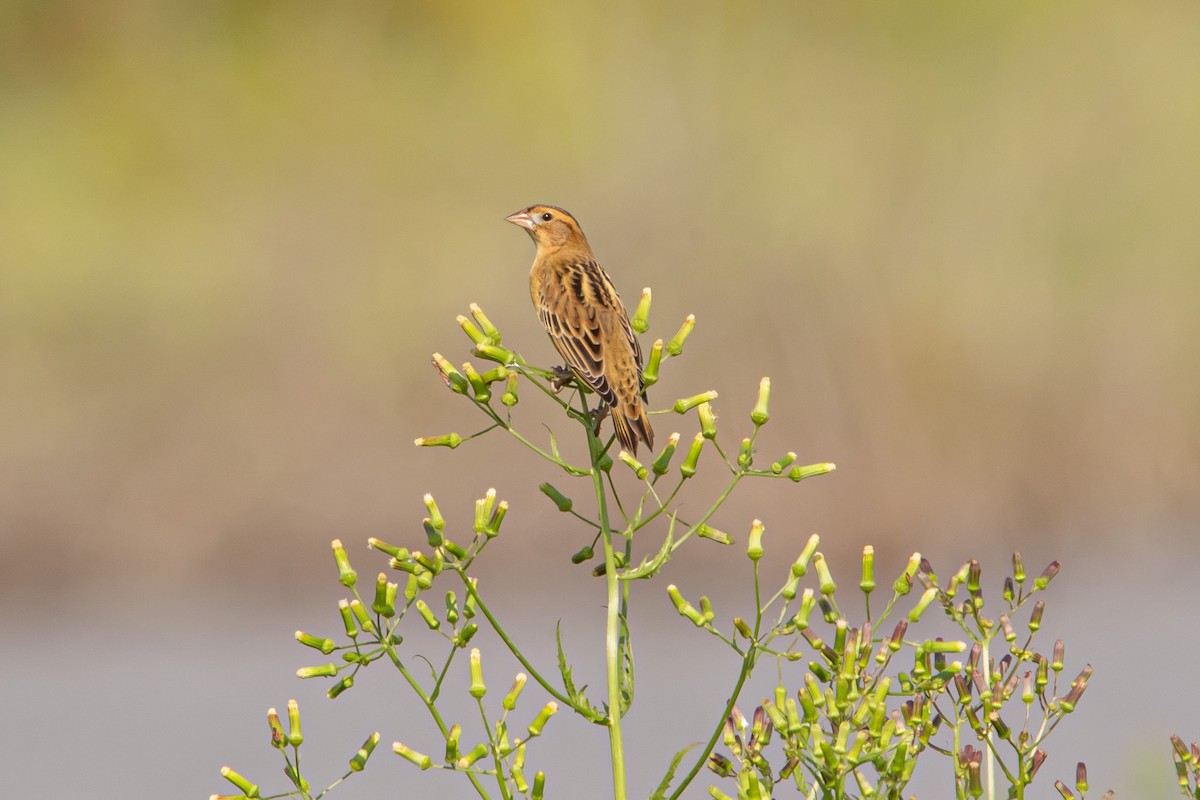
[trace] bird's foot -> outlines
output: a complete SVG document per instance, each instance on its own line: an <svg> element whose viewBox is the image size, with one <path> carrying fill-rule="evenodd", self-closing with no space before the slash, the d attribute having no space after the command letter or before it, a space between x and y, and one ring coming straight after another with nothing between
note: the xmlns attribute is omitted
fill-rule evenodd
<svg viewBox="0 0 1200 800"><path fill-rule="evenodd" d="M607 416L609 412L609 408L607 404L601 404L591 412L594 422L593 436L599 437L600 433L601 424Z"/></svg>
<svg viewBox="0 0 1200 800"><path fill-rule="evenodd" d="M557 366L552 368L555 376L551 381L551 388L556 394L573 381L574 375L568 367L564 366Z"/></svg>

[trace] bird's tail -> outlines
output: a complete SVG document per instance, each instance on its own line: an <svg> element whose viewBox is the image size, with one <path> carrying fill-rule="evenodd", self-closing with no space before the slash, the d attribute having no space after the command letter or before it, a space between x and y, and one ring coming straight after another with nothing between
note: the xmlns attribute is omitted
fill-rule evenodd
<svg viewBox="0 0 1200 800"><path fill-rule="evenodd" d="M647 448L653 449L654 432L650 424L643 404L639 402L632 407L616 408L611 410L615 429L617 437L623 448L635 456L639 439L647 444Z"/></svg>

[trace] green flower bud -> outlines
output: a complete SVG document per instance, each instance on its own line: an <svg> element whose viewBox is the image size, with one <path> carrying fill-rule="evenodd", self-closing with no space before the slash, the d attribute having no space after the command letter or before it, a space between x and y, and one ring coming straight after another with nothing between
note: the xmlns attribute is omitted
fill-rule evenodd
<svg viewBox="0 0 1200 800"><path fill-rule="evenodd" d="M302 744L304 739L301 728L301 720L297 700L291 699L287 703L289 723L288 743L294 747L298 747Z"/></svg>
<svg viewBox="0 0 1200 800"><path fill-rule="evenodd" d="M220 770L221 775L238 788L246 797L252 798L256 798L260 797L258 785L252 783L237 772L227 766L223 766Z"/></svg>
<svg viewBox="0 0 1200 800"><path fill-rule="evenodd" d="M639 480L643 480L648 476L648 471L633 455L622 449L618 454L618 459L628 466L635 474Z"/></svg>
<svg viewBox="0 0 1200 800"><path fill-rule="evenodd" d="M660 476L666 473L679 441L680 435L678 432L673 432L668 438L666 445L652 464L651 471L656 475Z"/></svg>
<svg viewBox="0 0 1200 800"><path fill-rule="evenodd" d="M394 609L388 609L387 602L387 587L388 583L386 574L380 573L377 577L374 597L372 605L372 611L378 614L391 617L394 613Z"/></svg>
<svg viewBox="0 0 1200 800"><path fill-rule="evenodd" d="M931 587L925 591L915 607L908 613L908 622L917 622L931 603L937 596L937 587Z"/></svg>
<svg viewBox="0 0 1200 800"><path fill-rule="evenodd" d="M695 315L688 315L675 336L666 344L666 351L669 356L679 356L682 352L683 346L687 339L693 331L695 324Z"/></svg>
<svg viewBox="0 0 1200 800"><path fill-rule="evenodd" d="M819 588L822 594L828 596L832 596L836 590L836 584L833 579L827 563L824 558L823 554L819 553L814 554L812 561L819 581Z"/></svg>
<svg viewBox="0 0 1200 800"><path fill-rule="evenodd" d="M427 625L432 630L437 630L440 626L440 621L436 618L431 610L424 600L417 599L415 606L417 611L422 617Z"/></svg>
<svg viewBox="0 0 1200 800"><path fill-rule="evenodd" d="M444 761L449 764L453 764L459 757L459 745L461 734L461 726L456 723L450 728L446 738L445 758Z"/></svg>
<svg viewBox="0 0 1200 800"><path fill-rule="evenodd" d="M353 687L354 681L353 673L345 676L327 691L327 696L331 699L335 699L343 692Z"/></svg>
<svg viewBox="0 0 1200 800"><path fill-rule="evenodd" d="M751 414L751 419L756 428L764 425L768 420L768 405L770 393L770 377L763 377L760 382L756 403Z"/></svg>
<svg viewBox="0 0 1200 800"><path fill-rule="evenodd" d="M509 692L505 697L502 703L503 708L510 711L515 709L519 697L527 681L527 677L525 673L521 672L516 675L513 685Z"/></svg>
<svg viewBox="0 0 1200 800"><path fill-rule="evenodd" d="M470 362L465 362L462 366L462 370L469 382L476 401L483 403L488 403L491 398L491 392L486 383L481 376Z"/></svg>
<svg viewBox="0 0 1200 800"><path fill-rule="evenodd" d="M507 407L515 406L519 402L518 389L518 375L515 373L511 373L507 376L505 390L501 398L501 403Z"/></svg>
<svg viewBox="0 0 1200 800"><path fill-rule="evenodd" d="M544 726L551 716L557 713L558 707L557 702L551 701L545 705L528 727L528 733L530 737L540 736Z"/></svg>
<svg viewBox="0 0 1200 800"><path fill-rule="evenodd" d="M269 708L267 714L269 727L271 734L271 743L274 748L281 749L287 745L287 740L283 730L279 715L275 708Z"/></svg>
<svg viewBox="0 0 1200 800"><path fill-rule="evenodd" d="M747 555L753 561L759 561L765 552L762 544L762 538L764 531L764 526L760 520L754 519L752 524L748 539Z"/></svg>
<svg viewBox="0 0 1200 800"><path fill-rule="evenodd" d="M710 622L715 618L715 614L711 602L707 596L701 596L700 601L700 611L706 622Z"/></svg>
<svg viewBox="0 0 1200 800"><path fill-rule="evenodd" d="M580 564L590 560L594 557L594 549L590 546L585 546L571 556L571 562L575 564Z"/></svg>
<svg viewBox="0 0 1200 800"><path fill-rule="evenodd" d="M351 759L349 765L352 771L361 771L380 740L380 732L375 732L366 739L363 745Z"/></svg>
<svg viewBox="0 0 1200 800"><path fill-rule="evenodd" d="M413 750L400 742L393 742L393 749L394 752L412 763L423 771L429 769L432 765L432 760L429 756Z"/></svg>
<svg viewBox="0 0 1200 800"><path fill-rule="evenodd" d="M733 621L735 628L740 635L747 639L753 639L753 632L747 623L740 617L735 617Z"/></svg>
<svg viewBox="0 0 1200 800"><path fill-rule="evenodd" d="M796 483L807 478L829 473L836 469L836 464L832 463L820 463L803 466L799 466L793 467L789 473L789 477Z"/></svg>
<svg viewBox="0 0 1200 800"><path fill-rule="evenodd" d="M446 359L439 353L433 353L432 362L447 386L456 393L465 394L469 386L468 380Z"/></svg>
<svg viewBox="0 0 1200 800"><path fill-rule="evenodd" d="M687 398L683 398L676 401L673 407L675 413L682 414L704 403L710 403L718 397L718 393L714 389L709 391L700 393Z"/></svg>
<svg viewBox="0 0 1200 800"><path fill-rule="evenodd" d="M791 574L795 577L803 577L807 572L809 562L819 545L820 539L819 535L814 533L810 537L800 555L791 567Z"/></svg>
<svg viewBox="0 0 1200 800"><path fill-rule="evenodd" d="M486 693L486 687L482 676L481 653L478 648L473 648L470 653L469 659L470 667L470 676L471 678L469 692L471 696L477 699L481 699Z"/></svg>
<svg viewBox="0 0 1200 800"><path fill-rule="evenodd" d="M783 470L790 466L797 459L797 454L793 452L789 451L784 457L777 461L772 463L771 470L776 475L782 474Z"/></svg>
<svg viewBox="0 0 1200 800"><path fill-rule="evenodd" d="M652 346L647 360L647 364L642 373L642 379L644 387L648 387L656 383L659 378L659 371L662 361L664 348L662 339L658 339Z"/></svg>
<svg viewBox="0 0 1200 800"><path fill-rule="evenodd" d="M476 355L487 360L506 365L514 363L514 357L512 352L505 348L496 345L486 344L476 344L473 350Z"/></svg>
<svg viewBox="0 0 1200 800"><path fill-rule="evenodd" d="M652 297L652 293L650 287L646 287L642 290L642 294L633 316L630 321L630 324L635 333L640 334L645 333L648 328L648 318Z"/></svg>
<svg viewBox="0 0 1200 800"><path fill-rule="evenodd" d="M697 408L698 415L701 426L701 432L704 438L711 440L716 438L716 415L710 402L706 402L699 405Z"/></svg>
<svg viewBox="0 0 1200 800"><path fill-rule="evenodd" d="M487 336L470 320L466 316L458 315L456 321L474 344L489 343Z"/></svg>
<svg viewBox="0 0 1200 800"><path fill-rule="evenodd" d="M501 339L501 334L477 304L471 302L469 309L474 319L492 344L500 345Z"/></svg>
<svg viewBox="0 0 1200 800"><path fill-rule="evenodd" d="M360 600L356 598L350 601L350 609L358 623L360 628L367 631L374 632L375 627Z"/></svg>
<svg viewBox="0 0 1200 800"><path fill-rule="evenodd" d="M319 677L334 677L337 673L337 668L335 664L331 663L325 665L299 668L296 673L299 678L304 679Z"/></svg>
<svg viewBox="0 0 1200 800"><path fill-rule="evenodd" d="M443 543L443 537L441 532L434 525L432 520L428 517L423 519L423 526L425 530L430 547L435 548L441 547Z"/></svg>
<svg viewBox="0 0 1200 800"><path fill-rule="evenodd" d="M317 637L299 630L295 631L295 638L303 645L320 650L323 654L327 655L333 651L335 644L331 639Z"/></svg>
<svg viewBox="0 0 1200 800"><path fill-rule="evenodd" d="M346 634L349 638L353 639L357 637L359 631L355 623L347 600L343 599L338 601L338 606L343 622Z"/></svg>
<svg viewBox="0 0 1200 800"><path fill-rule="evenodd" d="M549 483L541 483L539 489L542 493L552 500L560 512L570 512L573 507L573 503L571 499L565 496L555 487Z"/></svg>
<svg viewBox="0 0 1200 800"><path fill-rule="evenodd" d="M543 771L539 771L535 773L533 786L531 792L531 800L543 800L544 794L545 778L545 774Z"/></svg>
<svg viewBox="0 0 1200 800"><path fill-rule="evenodd" d="M414 444L419 447L427 447L444 446L453 449L457 448L463 441L462 437L456 433L427 437L419 437L414 440Z"/></svg>
<svg viewBox="0 0 1200 800"><path fill-rule="evenodd" d="M728 545L733 544L733 539L726 533L705 524L700 524L696 529L697 536L718 542L719 544Z"/></svg>
<svg viewBox="0 0 1200 800"><path fill-rule="evenodd" d="M336 562L339 572L339 580L344 586L349 587L354 586L357 576L356 572L350 566L347 555L340 540L341 539L333 539L332 546Z"/></svg>
<svg viewBox="0 0 1200 800"><path fill-rule="evenodd" d="M697 433L690 447L684 462L680 467L680 471L683 478L691 478L695 473L698 460L705 439L701 433Z"/></svg>
<svg viewBox="0 0 1200 800"><path fill-rule="evenodd" d="M801 597L801 603L800 608L792 621L799 630L803 631L807 629L809 625L809 618L816 605L815 597L812 588L806 588Z"/></svg>
<svg viewBox="0 0 1200 800"><path fill-rule="evenodd" d="M744 469L751 467L753 454L752 445L752 440L748 438L744 438L741 443L739 454L737 460L738 466Z"/></svg>
<svg viewBox="0 0 1200 800"><path fill-rule="evenodd" d="M485 372L481 376L481 380L488 386L498 381L507 379L511 373L504 365L499 365L494 368Z"/></svg>
<svg viewBox="0 0 1200 800"><path fill-rule="evenodd" d="M893 587L895 594L902 596L907 595L911 590L916 575L919 569L922 557L919 552L913 554L908 561L906 568L903 574L894 582Z"/></svg>
<svg viewBox="0 0 1200 800"><path fill-rule="evenodd" d="M862 569L860 581L860 590L865 594L870 594L874 589L876 585L874 574L874 548L870 544L863 547L862 565Z"/></svg>
<svg viewBox="0 0 1200 800"><path fill-rule="evenodd" d="M508 511L509 505L506 501L502 500L498 504L490 524L484 532L490 537L494 537L498 535L500 527Z"/></svg>

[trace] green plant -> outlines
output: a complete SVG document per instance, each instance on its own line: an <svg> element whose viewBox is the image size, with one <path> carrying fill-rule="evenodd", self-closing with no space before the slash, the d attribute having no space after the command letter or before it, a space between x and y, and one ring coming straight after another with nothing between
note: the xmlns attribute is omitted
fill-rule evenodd
<svg viewBox="0 0 1200 800"><path fill-rule="evenodd" d="M480 797L543 797L544 773L527 776L525 763L550 718L563 709L607 729L614 799L628 796L622 718L634 699L634 670L629 627L631 581L658 577L678 549L702 538L730 546L734 538L713 526L714 516L744 479L783 479L796 482L834 470L833 463L798 464L794 451L759 467L759 437L769 418L770 380L763 377L749 420L752 430L733 447L721 443L711 389L677 401L663 413L695 418L696 431L689 441L675 431L648 464L623 451L611 456L612 439L599 436L600 411L578 381L560 392L560 371L532 365L502 343L502 335L477 305L468 316L457 317L477 357L497 365L481 372L472 362L457 368L439 353L432 360L446 386L488 419L480 431L419 438L418 446L456 448L487 433L504 433L595 496L595 515L580 513L568 492L546 481L539 488L559 511L574 518L590 540L570 557L576 565L596 561L592 574L604 578L606 678L603 699L593 699L575 682L559 638L557 669L536 665L508 633L470 572L500 531L510 509L491 489L475 502L471 527L448 522L432 495L426 495L425 542L417 549L370 539L387 566L364 588L340 540L332 543L339 579L350 595L339 603L343 641L297 632L298 641L338 660L299 670L300 678L331 678L331 699L352 688L359 673L372 662L390 663L419 700L439 734L440 759L401 741L391 749L420 768L461 772ZM877 613L871 606L876 588L874 550L864 547L857 586L864 610L858 623L842 610L833 571L813 535L772 592L764 589L764 523L752 521L745 545L753 576L754 607L723 627L706 596L693 605L673 583L665 591L680 615L731 649L742 668L702 742L679 750L650 796L659 800L679 799L707 767L720 782L708 788L712 797L768 798L786 781L808 798L900 797L918 759L927 752L948 757L957 797L996 796L996 780L1007 783L1009 797L1022 798L1046 756L1040 746L1079 701L1092 670L1088 666L1067 686L1059 686L1065 663L1060 639L1047 656L1032 648L1045 608L1039 596L1059 570L1055 562L1030 582L1018 554L1002 591L1002 614L985 616L980 566L970 561L941 585L931 565L917 553L890 586L890 596ZM274 711L268 714L273 744L282 751L292 788L278 796L320 797L365 765L381 736L373 732L340 780L315 793L301 772L299 710L292 701L286 735ZM548 399L559 414L579 425L588 461L575 464L561 453L555 433L533 436L518 424L515 408L531 391ZM491 628L523 668L498 706L487 702L481 651L468 646L482 624ZM453 663L466 657L481 731L475 738L445 718L438 704ZM775 667L778 685L747 720L737 707L747 681L764 658ZM643 376L648 387L657 382L662 364L680 355L696 321L690 315L671 339L654 341ZM702 466L727 474L722 488L710 500L685 505L686 488ZM444 639L445 654L434 664L405 644L404 625L428 629ZM517 715L518 702L530 680L548 697L532 714ZM937 607L954 636L915 634ZM651 296L646 289L630 322L639 334L647 331ZM226 768L223 773L246 796L259 797L259 787ZM1013 617L1028 608L1029 618L1019 626ZM997 660L998 635L1007 653Z"/></svg>

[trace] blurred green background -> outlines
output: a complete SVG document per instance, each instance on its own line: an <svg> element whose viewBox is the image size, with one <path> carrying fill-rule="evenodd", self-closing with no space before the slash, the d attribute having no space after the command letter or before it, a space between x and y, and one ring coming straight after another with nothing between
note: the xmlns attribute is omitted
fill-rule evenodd
<svg viewBox="0 0 1200 800"><path fill-rule="evenodd" d="M178 797L221 790L217 766L264 747L260 709L321 691L288 677L307 657L288 641L292 628L336 624L327 540L339 535L360 559L366 536L419 540L425 490L464 518L471 499L493 484L513 503L510 534L495 548L493 585L528 616L530 636L547 636L561 607L511 574L545 574L545 591L579 594L579 615L596 618L601 599L565 561L583 535L562 526L535 489L550 473L496 437L449 452L415 451L413 437L478 426L435 380L428 354L469 355L453 317L478 301L527 358L552 360L525 290L533 245L502 217L537 201L574 211L628 303L653 286L652 336L669 337L687 312L699 319L687 352L652 392L652 407L713 387L733 438L740 438L760 375L774 380L769 446L840 465L837 474L798 486L752 486L726 513L721 527L738 532L760 515L782 564L813 530L849 570L863 544L874 544L892 573L917 549L946 571L974 556L996 577L1015 548L1033 565L1063 559L1064 635L1093 643L1075 658L1097 668L1091 723L1053 772L1069 778L1075 760L1099 760L1092 782L1150 797L1173 791L1166 735L1195 736L1196 703L1129 693L1146 679L1140 648L1160 652L1156 686L1190 677L1194 646L1173 630L1178 608L1194 606L1200 490L1200 6L1187 2L837 4L605 3L22 2L0 1L0 591L7 683L30 687L4 713L4 781L24 792L62 782L60 796L122 797L120 773L168 722L129 714L132 706L189 715L190 743L151 755L158 771L138 785ZM77 773L46 776L49 754L28 743L84 707L110 736ZM677 584L722 585L738 552L700 547L673 563ZM653 745L668 753L691 736L684 725ZM1117 712L1123 732L1103 739L1097 726ZM656 764L631 773L650 789L660 773ZM657 416L659 437L692 422ZM689 634L668 614L657 637ZM546 406L519 406L534 431ZM666 605L655 583L645 603ZM445 776L437 792L464 790Z"/></svg>

